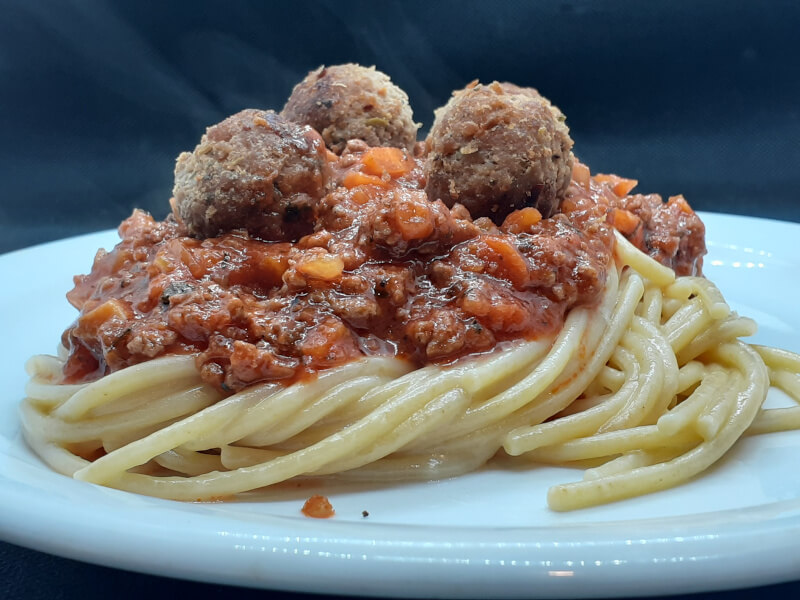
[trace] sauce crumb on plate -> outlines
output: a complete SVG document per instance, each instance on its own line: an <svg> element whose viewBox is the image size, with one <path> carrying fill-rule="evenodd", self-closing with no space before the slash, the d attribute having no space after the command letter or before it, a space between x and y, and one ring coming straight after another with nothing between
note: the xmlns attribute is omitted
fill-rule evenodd
<svg viewBox="0 0 800 600"><path fill-rule="evenodd" d="M306 517L322 519L333 517L335 512L327 497L316 494L310 497L304 504L301 511Z"/></svg>

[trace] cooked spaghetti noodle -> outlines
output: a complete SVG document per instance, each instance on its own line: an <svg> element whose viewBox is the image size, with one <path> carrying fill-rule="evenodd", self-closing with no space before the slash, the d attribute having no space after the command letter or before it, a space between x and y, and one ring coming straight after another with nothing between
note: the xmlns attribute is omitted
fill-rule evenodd
<svg viewBox="0 0 800 600"><path fill-rule="evenodd" d="M449 477L476 469L502 449L521 460L549 464L598 463L585 471L584 481L556 486L547 495L554 510L568 510L652 492L685 482L717 461L743 435L796 427L800 421L800 408L762 410L770 380L800 402L800 358L790 353L746 345L738 338L754 333L754 322L731 313L715 286L703 278L675 276L618 236L615 262L599 307L572 311L559 335L444 367L432 366L412 370L400 359L368 358L321 372L315 380L284 387L273 384L257 385L225 398L199 379L191 356L166 357L129 367L86 385L59 385L63 359L39 356L28 362L31 379L22 409L23 429L30 445L56 470L79 479L139 493L181 500L220 498L303 475L390 481Z"/></svg>

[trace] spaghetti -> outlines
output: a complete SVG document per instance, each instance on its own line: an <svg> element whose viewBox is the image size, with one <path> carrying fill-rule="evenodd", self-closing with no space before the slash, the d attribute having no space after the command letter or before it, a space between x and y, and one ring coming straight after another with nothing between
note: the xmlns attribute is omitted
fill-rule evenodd
<svg viewBox="0 0 800 600"><path fill-rule="evenodd" d="M746 345L738 338L754 333L754 322L732 314L713 284L697 276L679 278L617 236L615 261L598 307L573 309L559 335L447 366L431 366L410 370L407 361L371 357L321 372L315 380L284 387L269 383L252 387L225 398L199 378L191 356L165 357L126 368L89 384L59 385L64 358L35 356L27 365L31 376L22 410L23 431L31 447L54 469L79 479L139 493L181 500L204 500L223 497L305 475L390 481L450 477L476 469L502 449L524 461L558 465L590 464L582 481L551 488L547 500L554 510L569 510L652 492L685 482L717 461L743 435L796 427L800 422L800 407L766 410L761 407L771 382L800 402L800 358L788 352Z"/></svg>

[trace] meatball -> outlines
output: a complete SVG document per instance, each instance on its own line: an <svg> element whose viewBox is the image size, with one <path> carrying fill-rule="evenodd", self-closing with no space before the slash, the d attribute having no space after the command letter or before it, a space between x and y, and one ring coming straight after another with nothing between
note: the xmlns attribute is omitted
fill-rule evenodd
<svg viewBox="0 0 800 600"><path fill-rule="evenodd" d="M463 90L456 92L447 104L436 111L436 117L427 141L428 153L425 168L427 178L426 191L431 200L442 199L449 207L458 202L467 208L473 218L488 217L499 225L511 211L528 206L536 207L546 219L557 211L571 179L573 156L571 150L573 144L564 121L564 115L533 88L521 88L512 84L495 82L488 85L472 84Z"/></svg>
<svg viewBox="0 0 800 600"><path fill-rule="evenodd" d="M311 127L320 132L328 148L337 154L341 154L348 140L361 139L371 146L389 146L413 150L418 126L413 119L413 114L406 94L392 82L388 76L372 67L368 68L353 63L319 68L310 73L294 89L281 114L288 119Z"/></svg>
<svg viewBox="0 0 800 600"><path fill-rule="evenodd" d="M246 109L209 128L193 152L184 152L178 157L175 172L173 208L176 218L186 226L190 235L197 237L212 237L234 229L245 229L251 234L267 241L292 241L313 230L313 207L326 194L330 176L324 143L318 133L309 127L293 123L271 111Z"/></svg>

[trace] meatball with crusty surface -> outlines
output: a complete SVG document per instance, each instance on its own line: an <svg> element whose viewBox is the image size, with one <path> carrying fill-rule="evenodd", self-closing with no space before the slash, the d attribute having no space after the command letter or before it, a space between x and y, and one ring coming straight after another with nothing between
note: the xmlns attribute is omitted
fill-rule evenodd
<svg viewBox="0 0 800 600"><path fill-rule="evenodd" d="M287 119L310 126L320 133L329 149L340 155L350 139L361 139L371 146L390 146L411 150L415 143L418 126L414 121L407 95L400 88L393 84L388 76L373 67L369 68L354 64L345 64L318 68L311 72L294 89L281 114Z"/></svg>
<svg viewBox="0 0 800 600"><path fill-rule="evenodd" d="M233 229L245 229L251 234L267 241L292 241L313 230L313 206L328 192L329 170L324 143L318 133L309 127L293 123L271 111L246 109L209 128L194 151L181 153L176 163L173 207L176 218L186 226L190 235L203 238L212 237Z"/></svg>
<svg viewBox="0 0 800 600"><path fill-rule="evenodd" d="M521 88L512 84L495 82L488 85L474 83L455 93L446 105L436 111L436 117L427 141L428 155L425 168L427 177L426 191L431 200L442 199L449 207L458 202L467 208L473 218L488 217L498 224L512 211L529 206L537 208L545 218L552 216L558 209L571 179L573 156L571 151L573 144L561 112L533 88Z"/></svg>

